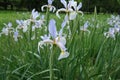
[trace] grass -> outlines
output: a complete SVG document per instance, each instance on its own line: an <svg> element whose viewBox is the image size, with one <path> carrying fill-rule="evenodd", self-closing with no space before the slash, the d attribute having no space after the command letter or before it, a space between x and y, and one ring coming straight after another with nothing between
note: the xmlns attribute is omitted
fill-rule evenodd
<svg viewBox="0 0 120 80"><path fill-rule="evenodd" d="M116 40L114 40L111 38L106 39L105 35L104 37L104 32L108 31L109 26L110 27L107 23L107 18L109 18L111 14L100 14L96 15L92 14L84 14L84 16L83 17L79 16L76 20L70 22L72 33L72 35L69 40L69 38L67 38L67 43L66 45L70 54L71 55L67 58L59 61L57 59L59 55L60 51L56 46L53 52L54 53L53 66L54 78L57 80L119 80L120 78L119 73L120 75L120 45L119 43L120 39L118 34ZM27 37L27 34L22 34L24 35L23 39L21 39L17 42L15 42L11 36L4 36L3 34L1 38L0 36L0 79L3 80L48 80L49 78L49 58L51 49L49 49L49 45L43 49L42 48L39 55L39 53L37 49L38 43L41 39L40 38L33 41L28 41L26 37ZM16 19L28 19L30 15L29 11L24 13L22 12L2 11L4 12L0 12L0 31L4 25L2 24L5 23L12 22L14 26L18 25L15 23ZM83 26L86 21L89 21L89 26L90 34L86 33L88 32L83 32L79 30L80 26ZM54 18L56 20L58 29L59 29L61 24L62 20L57 18L54 14L49 14L50 18ZM38 30L39 32L38 36L40 36L44 34L43 28L42 30ZM63 32L67 33L67 29ZM64 14L62 17L63 18Z"/></svg>

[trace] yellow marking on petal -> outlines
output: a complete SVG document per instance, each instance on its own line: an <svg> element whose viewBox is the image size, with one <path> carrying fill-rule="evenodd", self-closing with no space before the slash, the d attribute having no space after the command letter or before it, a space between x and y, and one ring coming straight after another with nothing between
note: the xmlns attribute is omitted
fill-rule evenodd
<svg viewBox="0 0 120 80"><path fill-rule="evenodd" d="M64 54L66 52L62 50L61 53L62 54Z"/></svg>

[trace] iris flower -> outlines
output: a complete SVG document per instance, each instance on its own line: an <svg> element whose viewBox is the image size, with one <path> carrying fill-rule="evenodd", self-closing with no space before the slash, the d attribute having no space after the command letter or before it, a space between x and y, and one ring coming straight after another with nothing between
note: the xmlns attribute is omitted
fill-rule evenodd
<svg viewBox="0 0 120 80"><path fill-rule="evenodd" d="M88 28L88 21L85 21L87 22L83 25L85 26L80 27L80 30L86 32L88 32L90 35L90 31L86 28Z"/></svg>
<svg viewBox="0 0 120 80"><path fill-rule="evenodd" d="M75 19L78 13L82 14L83 16L83 12L81 11L80 10L82 6L82 5L81 1L77 7L77 2L73 0L71 1L69 1L69 2L72 8L73 6L74 10L75 11L72 11L70 15L72 16L70 16L70 20L71 20Z"/></svg>
<svg viewBox="0 0 120 80"><path fill-rule="evenodd" d="M19 31L16 29L13 34L13 37L16 42L17 42L19 37L20 37L23 38L21 37L23 36L19 35Z"/></svg>
<svg viewBox="0 0 120 80"><path fill-rule="evenodd" d="M61 0L61 2L64 6L65 8L58 9L57 13L56 11L56 15L59 19L60 17L59 12L66 12L66 14L70 20L72 20L76 18L77 13L81 13L83 16L83 12L78 10L82 7L82 3L78 3L80 4L77 6L77 2L73 0L69 1L68 5L67 2L65 0ZM73 8L74 8L74 9L73 10Z"/></svg>
<svg viewBox="0 0 120 80"><path fill-rule="evenodd" d="M30 23L26 20L16 20L17 25L18 23L17 29L23 29L23 32L27 32L28 28L28 26Z"/></svg>
<svg viewBox="0 0 120 80"><path fill-rule="evenodd" d="M62 8L58 9L57 13L56 11L56 15L59 19L60 17L59 12L66 12L66 16L69 16L70 18L69 14L74 10L71 8L71 4L70 3L66 4L68 3L64 0L61 0L61 2L64 6L66 8Z"/></svg>
<svg viewBox="0 0 120 80"><path fill-rule="evenodd" d="M3 26L2 33L1 31L0 35L5 34L6 36L13 31L14 28L12 28L12 23L9 22L8 24L4 24L5 26L4 28Z"/></svg>
<svg viewBox="0 0 120 80"><path fill-rule="evenodd" d="M48 0L48 5L43 5L41 8L41 9L43 12L45 7L46 7L50 10L48 11L51 11L55 12L56 9L53 5L52 7L53 0Z"/></svg>
<svg viewBox="0 0 120 80"><path fill-rule="evenodd" d="M42 39L43 40L38 43L38 51L40 52L40 49L39 48L44 48L42 46L46 44L49 44L53 46L53 45L57 45L60 49L61 50L61 54L59 55L58 60L60 60L64 58L67 58L69 55L68 51L67 53L67 48L65 47L66 41L65 37L63 36L62 35L62 28L59 33L57 32L55 22L56 24L55 20L51 19L49 25L49 36L45 35L46 36L41 36Z"/></svg>
<svg viewBox="0 0 120 80"><path fill-rule="evenodd" d="M104 36L106 36L106 38L112 37L111 38L115 39L115 29L113 28L109 28L109 31L104 33Z"/></svg>
<svg viewBox="0 0 120 80"><path fill-rule="evenodd" d="M37 10L36 12L34 8L32 11L31 19L36 20L37 18L37 16L38 18L40 14L39 14Z"/></svg>

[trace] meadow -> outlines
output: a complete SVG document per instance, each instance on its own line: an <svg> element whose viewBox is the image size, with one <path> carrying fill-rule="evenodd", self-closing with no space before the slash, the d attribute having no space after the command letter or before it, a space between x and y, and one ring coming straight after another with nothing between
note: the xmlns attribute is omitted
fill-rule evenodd
<svg viewBox="0 0 120 80"><path fill-rule="evenodd" d="M76 18L72 20L69 20L69 25L67 21L65 27L61 27L61 23L63 22L65 14L60 14L61 18L56 17L55 13L45 13L39 12L40 15L36 17L34 22L34 14L37 14L38 12L33 10L31 15L31 12L27 12L5 11L0 11L0 34L1 32L0 39L0 80L55 80L119 80L120 78L119 73L120 75L120 47L119 40L120 42L119 28L118 30L119 24L117 28L113 26L112 22L114 22L114 26L116 23L118 19L120 22L120 17L116 15L113 16L115 17L111 17L112 14L106 14L98 13L97 15L96 8L94 12L95 13L88 14L90 13L84 13L83 16L79 13ZM13 31L6 33L2 33L3 27L7 27L7 29L12 30L12 29L16 31L19 30L19 37L17 32L17 37L15 36ZM28 27L27 25L27 30L24 29L20 27L21 25L25 26L22 22L21 20L26 21L30 21ZM41 27L36 27L37 23L35 22L40 21L41 21L41 25L38 25ZM112 28L115 28L113 32L108 30ZM45 14L44 18L41 16ZM49 37L48 41L45 39ZM51 29L52 25L54 27ZM56 29L55 27L54 23L55 25L56 24ZM62 54L65 52L65 55ZM57 38L54 36L58 36ZM48 34L45 36L43 35ZM62 32L59 31L62 30ZM66 54L69 53L69 55ZM54 21L56 22L55 24ZM10 27L12 26L13 28ZM17 29L15 28L18 27ZM60 38L60 43L59 41ZM63 52L61 51L64 50Z"/></svg>

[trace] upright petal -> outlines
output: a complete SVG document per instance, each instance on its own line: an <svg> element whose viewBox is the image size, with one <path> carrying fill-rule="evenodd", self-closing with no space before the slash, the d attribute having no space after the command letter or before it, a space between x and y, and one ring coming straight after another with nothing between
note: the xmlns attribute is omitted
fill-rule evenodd
<svg viewBox="0 0 120 80"><path fill-rule="evenodd" d="M55 39L57 36L57 32L55 23L56 23L54 19L51 19L49 23L49 32L53 39Z"/></svg>
<svg viewBox="0 0 120 80"><path fill-rule="evenodd" d="M88 27L88 21L86 21L85 25L84 23L84 28L87 29Z"/></svg>
<svg viewBox="0 0 120 80"><path fill-rule="evenodd" d="M65 27L68 20L68 16L67 14L64 18L64 20L61 25L62 29L63 28Z"/></svg>
<svg viewBox="0 0 120 80"><path fill-rule="evenodd" d="M65 6L63 7L67 8L67 2L65 0L61 0L61 3Z"/></svg>
<svg viewBox="0 0 120 80"><path fill-rule="evenodd" d="M10 21L8 24L9 29L11 26L12 28L12 23Z"/></svg>
<svg viewBox="0 0 120 80"><path fill-rule="evenodd" d="M77 8L78 11L82 6L82 3L80 2Z"/></svg>
<svg viewBox="0 0 120 80"><path fill-rule="evenodd" d="M48 4L50 4L51 5L53 1L54 0L48 0Z"/></svg>
<svg viewBox="0 0 120 80"><path fill-rule="evenodd" d="M77 3L77 2L73 0L69 1L69 2L68 6L69 4L69 8L73 7L76 11Z"/></svg>
<svg viewBox="0 0 120 80"><path fill-rule="evenodd" d="M19 35L18 31L15 31L13 37L15 41L18 41L18 37Z"/></svg>

